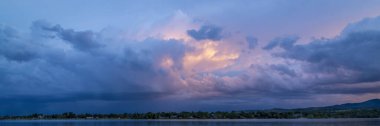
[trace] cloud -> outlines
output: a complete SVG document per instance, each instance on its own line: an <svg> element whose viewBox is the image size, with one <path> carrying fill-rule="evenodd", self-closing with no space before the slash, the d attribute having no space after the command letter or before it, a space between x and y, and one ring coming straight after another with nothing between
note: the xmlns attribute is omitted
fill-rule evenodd
<svg viewBox="0 0 380 126"><path fill-rule="evenodd" d="M327 86L323 86L315 87L312 89L315 93L322 94L339 94L356 95L375 94L379 94L380 92L380 87L379 82L371 82L369 83L361 83L354 85L339 84Z"/></svg>
<svg viewBox="0 0 380 126"><path fill-rule="evenodd" d="M261 62L253 62L250 68L241 71L236 75L227 77L222 75L219 77L224 79L215 81L219 87L215 89L220 91L223 95L239 97L249 96L252 97L269 97L278 101L285 100L316 99L323 97L337 95L361 95L378 94L380 90L376 90L379 85L380 71L379 67L380 61L380 52L376 49L380 47L380 34L379 30L373 29L367 30L362 30L350 29L354 31L345 33L335 38L329 39L315 39L305 44L296 44L299 37L294 36L280 37L276 38L261 49L270 53L272 57L266 57L270 59L256 59ZM354 24L360 24L363 22L357 22L346 27L356 27L359 29L364 29ZM370 86L362 83L372 83ZM280 50L273 50L278 47ZM363 21L368 22L368 18ZM372 25L367 27L377 26Z"/></svg>
<svg viewBox="0 0 380 126"><path fill-rule="evenodd" d="M348 24L342 31L341 34L342 36L347 35L354 32L372 31L376 31L380 30L380 15L379 17L369 18L365 18L358 22Z"/></svg>
<svg viewBox="0 0 380 126"><path fill-rule="evenodd" d="M89 93L85 92L83 93L75 93L63 94L43 95L20 95L6 96L0 97L0 100L4 101L5 103L14 102L27 102L31 103L35 102L44 103L68 102L89 101L97 100L108 101L121 101L130 100L134 101L145 100L149 99L150 100L156 99L163 96L168 95L164 93L154 92L148 92L126 93L114 93L110 92L104 93Z"/></svg>
<svg viewBox="0 0 380 126"><path fill-rule="evenodd" d="M276 64L274 65L270 65L270 69L271 68L279 72L281 73L279 74L282 74L287 75L292 77L296 77L296 72L288 67L284 65Z"/></svg>
<svg viewBox="0 0 380 126"><path fill-rule="evenodd" d="M171 72L182 69L182 60L186 51L192 49L182 42L174 39L166 40L151 38L140 40L108 39L108 45L99 46L104 38L96 37L103 33L92 31L78 32L72 29L68 30L63 28L59 25L50 26L42 22L34 22L32 29L33 35L18 34L15 29L5 28L1 27L0 32L1 45L0 52L0 83L2 95L2 99L8 100L9 104L0 106L6 107L21 102L33 104L40 101L47 102L74 102L77 100L86 101L124 101L143 100L147 101L161 97L165 97L177 92L180 78ZM161 62L169 57L173 65L164 68ZM96 52L96 55L84 52L102 48L103 49ZM73 49L67 47L67 45L73 45ZM7 62L9 61L19 61L17 62Z"/></svg>
<svg viewBox="0 0 380 126"><path fill-rule="evenodd" d="M40 20L34 22L32 27L35 31L37 29L41 31L53 32L57 36L63 40L72 44L74 48L81 50L86 51L97 48L102 47L102 45L98 42L99 38L99 35L89 30L85 31L76 31L72 29L65 29L63 28L59 25L52 25L49 23L45 21Z"/></svg>
<svg viewBox="0 0 380 126"><path fill-rule="evenodd" d="M262 48L266 50L271 50L276 47L278 46L285 49L288 49L292 47L295 42L296 44L296 42L299 38L300 37L293 36L290 36L286 37L280 37L276 38L270 42L264 47Z"/></svg>
<svg viewBox="0 0 380 126"><path fill-rule="evenodd" d="M368 22L373 22L368 19L364 19L363 21L349 25L344 34L336 38L330 39L318 39L304 45L294 45L292 41L279 41L276 43L288 43L283 46L279 45L285 50L279 53L275 53L274 55L285 58L311 63L311 65L307 66L310 69L304 68L305 72L317 74L315 73L333 74L334 78L331 78L322 83L350 83L371 82L380 81L380 68L378 64L380 64L380 52L378 49L380 46L380 30L376 30L372 29L368 30L362 30L369 26ZM347 32L347 29L351 29L351 32ZM377 18L373 19L377 21Z"/></svg>
<svg viewBox="0 0 380 126"><path fill-rule="evenodd" d="M14 29L8 26L6 26L0 25L0 46L1 44L0 51L0 55L1 55L7 59L12 61L16 61L21 62L28 61L34 59L38 57L37 55L38 55L32 48L34 47L28 43L24 43L22 38L19 37L19 33Z"/></svg>
<svg viewBox="0 0 380 126"><path fill-rule="evenodd" d="M222 34L221 36L222 30L222 28L211 25L204 25L198 30L192 29L187 31L187 34L193 38L199 41L200 40L209 40L218 41L222 39Z"/></svg>
<svg viewBox="0 0 380 126"><path fill-rule="evenodd" d="M327 72L336 72L342 69L352 70L356 73L348 76L350 76L348 80L340 80L338 79L336 83L349 83L366 82L379 81L380 74L380 68L378 65L380 62L380 53L378 49L380 46L380 31L364 31L362 32L357 32L351 33L345 37L329 40L317 40L305 45L292 45L283 49L287 50L282 53L276 54L276 55L281 57L303 61L315 64L318 69L313 70L321 73L323 69L324 70L330 70Z"/></svg>
<svg viewBox="0 0 380 126"><path fill-rule="evenodd" d="M165 108L167 101L175 102L184 101L190 104L175 106L180 109L191 109L195 106L206 107L212 105L219 106L223 109L232 109L231 105L249 108L253 106L264 107L270 104L277 104L287 100L291 103L301 103L308 99L310 103L324 95L357 95L376 94L380 75L380 58L378 48L380 48L380 31L373 29L348 32L331 39L315 39L308 43L297 44L299 37L293 36L278 37L262 48L256 48L259 44L257 38L242 36L221 36L221 28L204 24L199 30L187 30L187 34L195 39L184 39L183 34L167 34L172 32L169 27L165 27L163 33L171 36L155 36L136 39L124 37L124 33L102 31L82 31L63 27L59 24L55 25L42 21L37 21L32 24L31 34L22 34L15 29L7 27L0 27L0 83L2 95L0 100L7 101L7 104L0 104L0 108L18 109L13 105L30 104L42 111L47 111L48 106L58 110L65 107L56 104L67 104L82 106L90 104L100 104L98 108L109 108L114 105L116 110L125 108L123 104L134 105L137 109L141 110L140 106L148 106L152 104L160 104ZM262 105L251 101L263 101ZM176 30L186 32L186 28ZM213 41L197 42L201 40L211 40ZM354 23L347 27L356 27ZM372 84L361 84L366 81ZM247 52L247 48L255 50ZM350 85L363 85L354 87Z"/></svg>
<svg viewBox="0 0 380 126"><path fill-rule="evenodd" d="M254 49L258 44L258 39L254 37L248 36L250 37L246 37L246 40L248 44L248 48L250 49Z"/></svg>

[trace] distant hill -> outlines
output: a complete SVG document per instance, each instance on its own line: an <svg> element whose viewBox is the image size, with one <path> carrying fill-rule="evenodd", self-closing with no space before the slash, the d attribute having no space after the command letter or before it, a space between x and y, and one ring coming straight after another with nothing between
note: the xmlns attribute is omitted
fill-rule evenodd
<svg viewBox="0 0 380 126"><path fill-rule="evenodd" d="M288 109L281 109L275 108L277 109L263 110L266 111L285 112L290 111L332 111L347 110L351 110L368 109L380 109L380 99L373 99L371 100L370 100L358 103L348 103L337 105L328 106L322 107L310 107L306 108Z"/></svg>
<svg viewBox="0 0 380 126"><path fill-rule="evenodd" d="M338 110L355 109L380 109L380 99L371 99L373 100L364 101L366 102L354 103L349 103L338 105L329 106L325 107L319 107L319 109L327 109L325 110L331 109Z"/></svg>

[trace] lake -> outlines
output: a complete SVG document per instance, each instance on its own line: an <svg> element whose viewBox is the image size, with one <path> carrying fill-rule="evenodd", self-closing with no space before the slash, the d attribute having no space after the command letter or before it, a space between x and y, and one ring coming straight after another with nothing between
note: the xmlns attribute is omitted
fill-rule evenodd
<svg viewBox="0 0 380 126"><path fill-rule="evenodd" d="M209 120L6 120L0 121L0 126L380 126L380 119L253 119L223 120L214 120Z"/></svg>

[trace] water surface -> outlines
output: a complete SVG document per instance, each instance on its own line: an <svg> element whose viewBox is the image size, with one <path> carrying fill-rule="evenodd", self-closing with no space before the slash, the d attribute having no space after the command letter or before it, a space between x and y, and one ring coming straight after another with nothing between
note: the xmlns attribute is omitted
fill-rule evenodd
<svg viewBox="0 0 380 126"><path fill-rule="evenodd" d="M0 126L380 126L380 119L241 119L237 120L6 120L0 121Z"/></svg>

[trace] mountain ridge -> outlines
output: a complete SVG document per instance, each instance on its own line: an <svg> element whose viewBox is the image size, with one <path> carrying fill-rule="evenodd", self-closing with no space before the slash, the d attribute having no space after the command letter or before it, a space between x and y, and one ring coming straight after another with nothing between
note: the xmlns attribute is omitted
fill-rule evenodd
<svg viewBox="0 0 380 126"><path fill-rule="evenodd" d="M366 101L354 103L348 103L333 105L329 106L317 107L313 107L297 108L289 109L275 108L267 110L263 110L266 111L275 111L279 112L294 111L330 111L347 110L365 109L380 109L380 99L371 99Z"/></svg>

